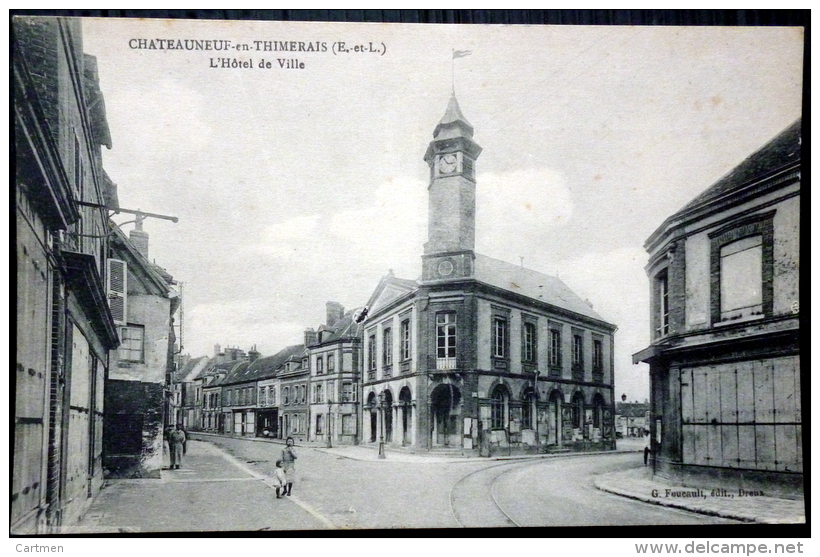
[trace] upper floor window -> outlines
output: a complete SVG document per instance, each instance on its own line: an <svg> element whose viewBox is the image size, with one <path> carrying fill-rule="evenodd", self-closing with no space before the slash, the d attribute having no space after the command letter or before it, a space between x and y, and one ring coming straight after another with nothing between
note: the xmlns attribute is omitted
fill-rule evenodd
<svg viewBox="0 0 820 557"><path fill-rule="evenodd" d="M383 365L388 366L392 365L392 352L393 344L392 333L392 329L388 327L383 330L383 349L382 353L383 357Z"/></svg>
<svg viewBox="0 0 820 557"><path fill-rule="evenodd" d="M289 387L284 387L282 391L283 401L283 405L288 405L290 402L290 391Z"/></svg>
<svg viewBox="0 0 820 557"><path fill-rule="evenodd" d="M400 355L402 362L411 359L411 339L410 320L406 319L401 322L400 329Z"/></svg>
<svg viewBox="0 0 820 557"><path fill-rule="evenodd" d="M129 327L120 327L120 336L121 344L119 348L119 359L123 361L136 362L144 362L144 327L140 325L129 325Z"/></svg>
<svg viewBox="0 0 820 557"><path fill-rule="evenodd" d="M492 341L492 356L496 358L506 358L507 354L506 347L507 339L508 323L506 319L498 316L493 318Z"/></svg>
<svg viewBox="0 0 820 557"><path fill-rule="evenodd" d="M376 337L374 333L368 337L368 370L376 370Z"/></svg>
<svg viewBox="0 0 820 557"><path fill-rule="evenodd" d="M733 222L709 234L711 245L710 271L711 313L712 323L719 324L771 315L773 311L774 245L774 210L764 213L752 215Z"/></svg>
<svg viewBox="0 0 820 557"><path fill-rule="evenodd" d="M314 398L313 403L320 403L324 402L323 389L323 383L317 383L314 387Z"/></svg>
<svg viewBox="0 0 820 557"><path fill-rule="evenodd" d="M602 340L594 339L593 342L593 359L592 363L593 371L603 371L603 344Z"/></svg>
<svg viewBox="0 0 820 557"><path fill-rule="evenodd" d="M267 406L268 404L267 393L267 387L260 387L259 390L259 405L262 406Z"/></svg>
<svg viewBox="0 0 820 557"><path fill-rule="evenodd" d="M353 384L349 382L345 382L342 384L341 401L344 402L355 402L355 393Z"/></svg>
<svg viewBox="0 0 820 557"><path fill-rule="evenodd" d="M720 300L721 322L749 316L762 314L762 235L756 235L744 238L725 245L720 248Z"/></svg>
<svg viewBox="0 0 820 557"><path fill-rule="evenodd" d="M335 359L333 354L328 354L327 357L327 372L332 374L335 370Z"/></svg>
<svg viewBox="0 0 820 557"><path fill-rule="evenodd" d="M522 361L530 363L536 362L537 358L537 331L535 323L528 322L524 322L523 330L522 353Z"/></svg>
<svg viewBox="0 0 820 557"><path fill-rule="evenodd" d="M583 367L583 338L581 334L573 334L573 341L572 364L573 369L579 369Z"/></svg>
<svg viewBox="0 0 820 557"><path fill-rule="evenodd" d="M658 303L658 310L656 334L657 338L669 334L669 295L668 272L666 269L657 275L655 280Z"/></svg>
<svg viewBox="0 0 820 557"><path fill-rule="evenodd" d="M456 313L439 313L436 315L437 369L455 369L456 365L456 342L457 338L456 317Z"/></svg>
<svg viewBox="0 0 820 557"><path fill-rule="evenodd" d="M549 356L550 360L550 366L553 368L560 368L562 364L561 343L561 333L560 329L552 328L554 329L550 329L550 352Z"/></svg>
<svg viewBox="0 0 820 557"><path fill-rule="evenodd" d="M324 360L322 355L318 355L316 358L316 371L317 375L320 375L324 373Z"/></svg>
<svg viewBox="0 0 820 557"><path fill-rule="evenodd" d="M229 388L227 391L226 389L225 404L227 406L231 406L232 404L232 400L231 391Z"/></svg>

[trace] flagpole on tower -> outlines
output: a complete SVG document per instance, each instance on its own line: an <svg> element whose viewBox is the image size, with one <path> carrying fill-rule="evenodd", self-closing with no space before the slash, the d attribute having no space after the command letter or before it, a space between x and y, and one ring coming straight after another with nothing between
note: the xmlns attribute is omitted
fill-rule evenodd
<svg viewBox="0 0 820 557"><path fill-rule="evenodd" d="M451 48L452 53L451 62L451 78L452 94L455 95L454 78L454 67L455 53L455 49Z"/></svg>
<svg viewBox="0 0 820 557"><path fill-rule="evenodd" d="M452 53L451 68L451 72L452 92L455 96L454 73L454 59L461 58L469 55L473 52L470 50L456 50L453 48L451 48Z"/></svg>

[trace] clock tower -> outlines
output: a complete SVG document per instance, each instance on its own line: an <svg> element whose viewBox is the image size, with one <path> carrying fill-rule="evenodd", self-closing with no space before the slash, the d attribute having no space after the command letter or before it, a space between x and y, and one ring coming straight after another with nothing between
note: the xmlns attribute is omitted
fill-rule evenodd
<svg viewBox="0 0 820 557"><path fill-rule="evenodd" d="M456 99L452 94L444 116L433 132L433 138L423 158L430 168L430 184L428 188L428 240L424 247L422 281L461 279L473 276L475 237L475 161L483 149L472 140L473 128L462 114Z"/></svg>

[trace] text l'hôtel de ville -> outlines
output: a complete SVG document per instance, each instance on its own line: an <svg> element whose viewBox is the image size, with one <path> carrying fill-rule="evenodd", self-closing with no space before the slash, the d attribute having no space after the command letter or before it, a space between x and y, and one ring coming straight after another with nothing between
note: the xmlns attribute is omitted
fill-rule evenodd
<svg viewBox="0 0 820 557"><path fill-rule="evenodd" d="M384 55L387 49L385 44L380 42L344 41L327 42L322 41L263 40L237 41L222 39L189 39L133 38L128 41L129 48L133 50L188 51L213 52L219 55L208 58L208 67L220 69L250 69L254 68L265 69L305 69L305 61L298 58L255 58L249 53L330 53L334 55L355 54L367 54Z"/></svg>

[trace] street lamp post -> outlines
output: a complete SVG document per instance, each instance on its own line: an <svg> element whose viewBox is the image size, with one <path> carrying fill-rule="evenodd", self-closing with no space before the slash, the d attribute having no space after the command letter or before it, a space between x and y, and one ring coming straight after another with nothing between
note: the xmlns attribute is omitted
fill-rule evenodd
<svg viewBox="0 0 820 557"><path fill-rule="evenodd" d="M538 396L539 392L538 387L538 380L539 372L537 369L534 374L534 390L533 401L534 409L533 409L535 425L536 455L540 453L540 446L541 446L539 434L539 419Z"/></svg>
<svg viewBox="0 0 820 557"><path fill-rule="evenodd" d="M327 444L327 448L332 448L332 424L333 426L332 417L332 406L333 402L329 397L328 402L328 421Z"/></svg>
<svg viewBox="0 0 820 557"><path fill-rule="evenodd" d="M385 395L384 391L379 394L380 424L380 435L379 444L378 459L385 459L386 457L384 447L384 405Z"/></svg>

